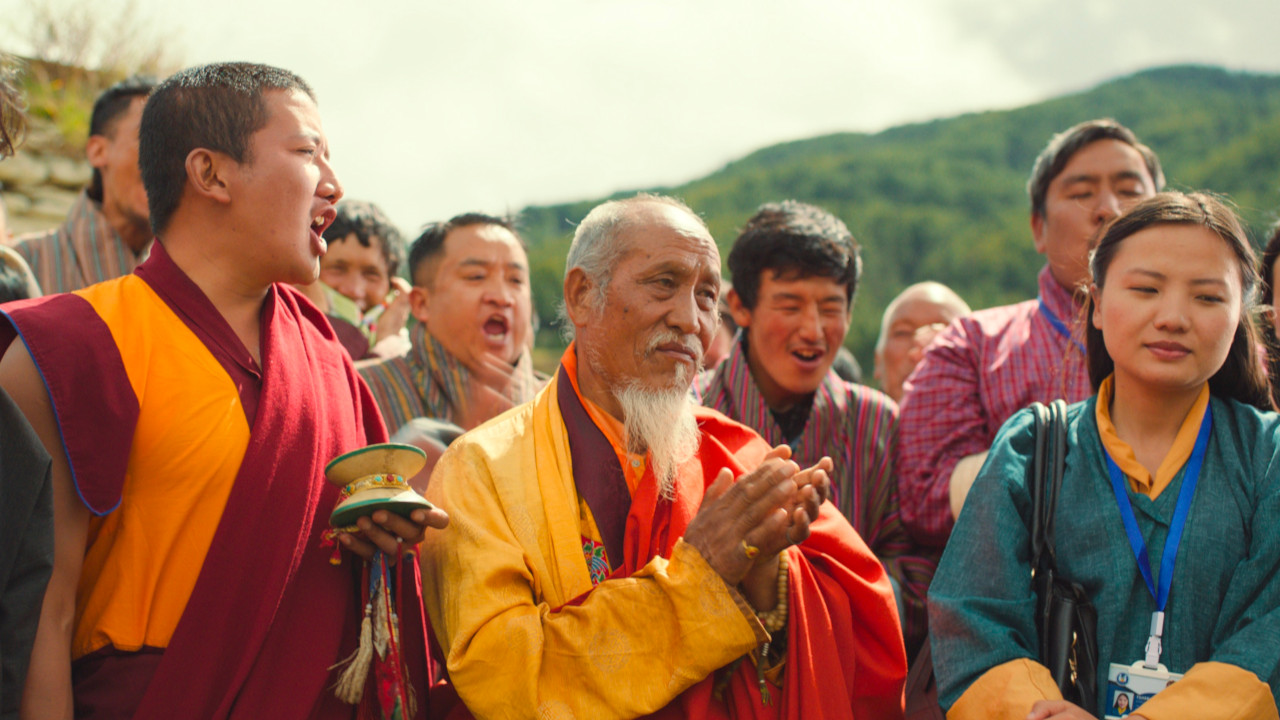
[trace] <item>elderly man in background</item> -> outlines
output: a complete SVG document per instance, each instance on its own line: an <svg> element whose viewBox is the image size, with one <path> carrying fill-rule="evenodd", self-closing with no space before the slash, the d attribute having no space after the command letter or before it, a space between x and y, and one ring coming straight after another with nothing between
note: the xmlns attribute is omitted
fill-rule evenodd
<svg viewBox="0 0 1280 720"><path fill-rule="evenodd" d="M874 377L880 385L883 392L896 401L901 402L904 382L920 361L930 341L955 318L970 314L971 310L961 297L946 285L931 280L910 285L891 301L885 311L875 349Z"/></svg>
<svg viewBox="0 0 1280 720"><path fill-rule="evenodd" d="M489 718L621 718L648 715L669 718L901 718L905 657L892 591L883 567L827 498L831 459L801 470L785 446L772 448L750 429L691 401L688 390L717 325L720 256L707 228L685 205L668 198L644 195L598 206L581 222L570 249L564 286L566 313L576 334L552 383L532 402L489 422L456 441L436 468L427 496L451 515L455 529L427 539L421 561L431 588L425 599L457 693L475 716Z"/></svg>
<svg viewBox="0 0 1280 720"><path fill-rule="evenodd" d="M139 129L147 97L157 83L152 77L134 76L111 86L98 97L92 111L86 154L93 169L92 184L81 193L62 225L47 231L19 237L15 242L15 248L31 267L43 293L49 294L75 291L93 284L129 274L144 260L153 237L149 221L148 199L139 168Z"/></svg>

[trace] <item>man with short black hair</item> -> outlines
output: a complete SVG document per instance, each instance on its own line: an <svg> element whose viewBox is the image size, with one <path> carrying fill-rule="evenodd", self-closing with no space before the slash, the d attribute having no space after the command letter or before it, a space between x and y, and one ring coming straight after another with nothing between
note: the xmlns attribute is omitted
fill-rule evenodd
<svg viewBox="0 0 1280 720"><path fill-rule="evenodd" d="M733 320L742 329L728 356L714 372L705 374L694 386L703 403L752 428L772 445L789 444L793 458L804 466L831 457L833 501L885 566L902 600L904 635L909 658L921 644L926 634L925 590L936 566L936 557L919 557L900 521L893 461L897 438L897 406L881 392L840 379L832 369L851 321L851 308L862 266L858 245L843 222L819 207L794 201L765 204L749 219L731 249L728 262L734 285L726 298Z"/></svg>
<svg viewBox="0 0 1280 720"><path fill-rule="evenodd" d="M414 284L409 296L410 312L418 322L410 332L411 348L409 354L362 367L361 374L371 389L392 435L417 416L441 419L469 429L517 404L530 400L543 383L533 371L529 349L532 305L527 255L511 220L479 213L469 213L429 225L409 248L409 270Z"/></svg>
<svg viewBox="0 0 1280 720"><path fill-rule="evenodd" d="M377 205L368 201L344 200L337 205L337 217L327 232L328 251L321 259L320 280L356 304L362 313L368 313L386 300L392 289L392 280L398 271L404 255L403 241L399 231Z"/></svg>
<svg viewBox="0 0 1280 720"><path fill-rule="evenodd" d="M331 668L355 649L359 631L357 574L332 563L323 543L339 489L324 480L325 465L336 456L387 438L375 405L322 315L289 285L314 282L341 186L328 161L328 145L310 86L294 74L265 65L226 63L187 69L162 82L148 102L141 123L140 161L158 244L134 274L72 292L0 308L0 386L10 393L53 458L54 566L36 638L23 706L26 718L75 717L351 719L355 710L335 698ZM444 526L444 513L419 510L407 519L381 511L357 521L361 536L338 533L341 545L367 558L377 549L397 558L402 542L420 542L426 525ZM415 582L403 588L404 653L409 678L424 699L427 657Z"/></svg>
<svg viewBox="0 0 1280 720"><path fill-rule="evenodd" d="M1127 209L1163 188L1164 178L1158 157L1127 128L1112 119L1085 121L1053 137L1037 159L1027 186L1031 211L1030 224L1036 250L1047 257L1039 276L1039 298L1013 305L986 309L958 319L933 339L922 360L904 384L898 465L903 519L918 542L939 548L945 544L962 503L1001 425L1017 411L1035 401L1048 402L1059 397L1073 403L1091 395L1079 323L1082 292L1088 280L1088 255L1102 227Z"/></svg>
<svg viewBox="0 0 1280 720"><path fill-rule="evenodd" d="M91 184L81 193L62 225L47 231L18 238L14 246L31 267L44 294L68 292L130 273L144 260L153 237L148 220L148 197L139 171L138 152L140 123L147 97L156 84L156 79L144 76L133 76L110 87L97 98L92 111L86 153L93 170Z"/></svg>

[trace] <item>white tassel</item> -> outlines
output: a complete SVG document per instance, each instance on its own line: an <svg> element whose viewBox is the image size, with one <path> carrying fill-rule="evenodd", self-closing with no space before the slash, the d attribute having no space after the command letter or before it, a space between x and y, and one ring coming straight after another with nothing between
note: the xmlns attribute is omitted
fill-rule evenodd
<svg viewBox="0 0 1280 720"><path fill-rule="evenodd" d="M380 660L386 660L389 639L388 627L386 587L379 581L375 589L374 598L371 600L374 606L373 619L373 645Z"/></svg>
<svg viewBox="0 0 1280 720"><path fill-rule="evenodd" d="M373 652L371 613L371 606L366 604L361 627L359 646L353 654L330 668L331 670L345 665L339 676L335 691L336 696L344 702L354 705L360 703L369 673Z"/></svg>

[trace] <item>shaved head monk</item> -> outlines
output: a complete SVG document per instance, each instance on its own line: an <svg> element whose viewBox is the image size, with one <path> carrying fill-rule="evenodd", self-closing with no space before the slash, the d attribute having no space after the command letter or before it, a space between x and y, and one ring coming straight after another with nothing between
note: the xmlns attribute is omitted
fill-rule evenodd
<svg viewBox="0 0 1280 720"><path fill-rule="evenodd" d="M324 480L324 466L336 456L387 437L372 398L321 313L288 284L314 282L341 192L312 90L294 74L268 66L234 63L193 68L174 75L155 89L142 115L139 156L157 242L136 273L67 294L8 304L0 312L0 380L53 457L54 567L38 627L22 709L25 718L354 718L356 709L334 698L331 667L354 650L358 633L357 577L350 563L333 565L322 541L339 489ZM362 537L339 535L342 545L367 557L376 547L395 556L399 542L419 542L427 525L444 526L444 514L419 510L408 520L381 511L359 521ZM422 698L428 669L415 585L406 589L404 645Z"/></svg>
<svg viewBox="0 0 1280 720"><path fill-rule="evenodd" d="M485 718L901 718L905 655L893 596L885 570L830 501L830 458L801 469L784 446L772 448L751 429L692 403L688 390L717 326L721 257L704 223L683 204L670 198L644 195L595 207L577 229L566 263L565 313L576 335L550 385L533 400L488 422L454 442L435 468L427 495L453 519L449 531L427 535L421 560L430 588L424 597L455 688L472 715Z"/></svg>

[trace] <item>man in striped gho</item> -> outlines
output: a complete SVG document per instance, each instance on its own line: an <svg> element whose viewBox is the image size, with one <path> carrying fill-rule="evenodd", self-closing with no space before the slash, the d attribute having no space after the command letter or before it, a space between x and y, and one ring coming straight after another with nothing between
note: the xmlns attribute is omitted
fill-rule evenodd
<svg viewBox="0 0 1280 720"><path fill-rule="evenodd" d="M843 222L821 208L793 201L765 204L747 223L730 252L728 263L734 285L725 298L735 321L741 329L729 355L714 372L694 384L703 404L753 428L772 445L788 444L797 463L809 465L828 455L833 461L833 501L885 566L896 585L909 658L917 650L926 633L924 593L937 559L917 556L900 521L893 461L897 436L897 404L879 391L844 381L830 370L850 324L852 303L861 268L858 245Z"/></svg>
<svg viewBox="0 0 1280 720"><path fill-rule="evenodd" d="M417 322L410 331L411 350L405 355L361 368L361 373L372 391L389 431L392 435L418 417L435 418L469 429L517 404L528 401L544 383L534 376L530 354L532 304L526 251L510 219L469 212L428 226L409 248L409 270L413 287L409 294L410 313Z"/></svg>
<svg viewBox="0 0 1280 720"><path fill-rule="evenodd" d="M131 273L147 256L153 237L149 223L148 200L139 169L139 129L145 103L156 82L152 77L133 76L106 89L94 102L85 154L93 170L91 184L78 196L63 224L50 230L19 237L14 247L32 269L44 294L70 292Z"/></svg>

